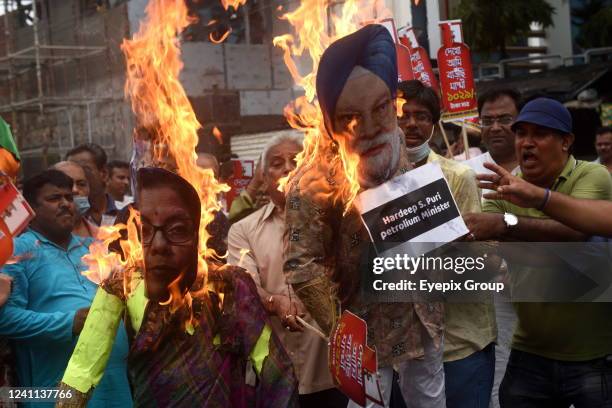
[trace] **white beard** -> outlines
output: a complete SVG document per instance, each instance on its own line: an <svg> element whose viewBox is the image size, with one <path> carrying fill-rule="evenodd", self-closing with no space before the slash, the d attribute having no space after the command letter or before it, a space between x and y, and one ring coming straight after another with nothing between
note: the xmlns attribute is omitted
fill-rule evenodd
<svg viewBox="0 0 612 408"><path fill-rule="evenodd" d="M373 139L359 141L355 147L356 153L360 155L360 159L358 170L359 183L361 187L366 189L374 187L387 181L392 177L399 163L401 148L401 141L399 127L392 131L381 133ZM361 154L374 146L382 144L387 143L387 147L374 156L363 158Z"/></svg>

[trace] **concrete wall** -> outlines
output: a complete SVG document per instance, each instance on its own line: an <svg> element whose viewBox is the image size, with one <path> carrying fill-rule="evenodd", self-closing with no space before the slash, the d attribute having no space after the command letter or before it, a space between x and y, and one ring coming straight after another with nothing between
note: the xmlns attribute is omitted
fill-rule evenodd
<svg viewBox="0 0 612 408"><path fill-rule="evenodd" d="M553 16L553 27L546 29L546 41L548 48L548 53L553 54L559 54L564 57L571 56L572 52L571 22L570 11L570 0L547 0L555 9L555 13Z"/></svg>

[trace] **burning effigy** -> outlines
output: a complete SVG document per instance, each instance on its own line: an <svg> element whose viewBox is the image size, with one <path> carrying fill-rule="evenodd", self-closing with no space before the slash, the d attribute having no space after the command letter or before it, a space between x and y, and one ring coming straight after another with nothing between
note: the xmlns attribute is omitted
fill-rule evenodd
<svg viewBox="0 0 612 408"><path fill-rule="evenodd" d="M376 349L382 373L395 363L406 378L411 370L418 370L413 362L426 360L441 373L444 307L439 303L370 303L361 298L360 291L362 266L372 241L353 202L360 192L377 186L412 169L397 121L397 114L405 100L397 95L398 73L394 41L387 29L379 24L368 24L376 15L362 15L369 7L358 7L357 2L345 2L342 14L333 14L328 26L325 7L315 1L303 2L300 8L286 16L295 29L298 38L289 35L275 39L275 43L285 50L285 58L296 83L304 87L305 94L285 111L290 123L306 133L305 148L295 172L289 176L285 189L287 194L285 239L286 245L284 270L289 283L324 332L330 334L336 329L340 310L348 310L367 322L368 344ZM402 392L415 398L417 406L441 406L444 402L443 377L433 376L429 379L439 388L425 400L423 390L411 389L408 379ZM313 68L307 75L301 76L294 61L306 50L309 54ZM338 373L331 373L338 379Z"/></svg>
<svg viewBox="0 0 612 408"><path fill-rule="evenodd" d="M61 387L76 397L60 402L59 406L84 406L102 377L118 327L123 319L131 344L128 359L128 372L135 404L139 406L262 406L295 406L297 402L297 385L290 360L270 326L266 312L258 298L253 280L240 268L210 261L221 256L206 246L209 235L206 228L219 208L218 194L228 188L216 180L212 171L199 168L196 164L197 130L200 126L179 80L181 67L179 35L191 22L184 0L154 0L147 7L147 17L136 35L121 45L127 60L126 94L130 99L138 125L134 137L135 146L136 206L130 209L126 223L103 228L85 261L89 265L88 277L101 283L86 322L62 380Z"/></svg>

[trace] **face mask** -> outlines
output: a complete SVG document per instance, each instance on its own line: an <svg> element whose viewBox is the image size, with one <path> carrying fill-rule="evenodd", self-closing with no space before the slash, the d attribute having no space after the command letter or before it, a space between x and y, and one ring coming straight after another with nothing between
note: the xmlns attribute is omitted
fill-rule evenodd
<svg viewBox="0 0 612 408"><path fill-rule="evenodd" d="M73 199L75 205L79 214L82 215L86 213L90 208L90 204L87 196L74 196Z"/></svg>
<svg viewBox="0 0 612 408"><path fill-rule="evenodd" d="M433 134L433 127L432 131L429 137L422 145L415 147L406 147L407 151L409 160L413 163L417 163L427 158L430 152L429 142Z"/></svg>

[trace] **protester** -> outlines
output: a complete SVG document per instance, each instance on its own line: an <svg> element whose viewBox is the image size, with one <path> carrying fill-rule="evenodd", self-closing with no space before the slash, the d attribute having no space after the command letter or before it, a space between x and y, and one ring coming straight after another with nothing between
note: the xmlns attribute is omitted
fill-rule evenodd
<svg viewBox="0 0 612 408"><path fill-rule="evenodd" d="M494 190L485 194L486 198L496 200L504 200L523 208L541 208L545 214L564 224L585 234L612 237L612 201L584 199L577 199L565 194L539 187L507 172L504 168L492 163L486 163L485 166L494 173L477 175L481 189Z"/></svg>
<svg viewBox="0 0 612 408"><path fill-rule="evenodd" d="M86 143L78 146L69 151L66 156L66 160L73 161L82 166L91 177L90 184L90 193L89 200L91 207L87 215L90 220L99 226L104 226L113 225L118 210L112 197L106 193L106 184L108 176L108 172L106 168L107 158L106 154L100 146L94 143Z"/></svg>
<svg viewBox="0 0 612 408"><path fill-rule="evenodd" d="M90 209L89 198L90 190L88 180L86 176L85 171L80 165L75 162L67 161L61 161L52 166L52 169L60 171L70 177L73 181L73 201L76 209L75 216L75 225L73 231L74 234L81 237L88 237L95 238L97 233L98 227L88 220L85 216Z"/></svg>
<svg viewBox="0 0 612 408"><path fill-rule="evenodd" d="M487 152L464 162L477 173L486 173L490 171L482 165L487 162L499 164L514 174L518 174L519 168L515 150L515 136L510 126L518 115L521 96L519 92L513 88L502 88L489 89L481 94L478 100L478 107L482 129L482 142ZM496 366L505 367L509 359L513 332L516 321L516 315L510 303L500 295L496 295L494 299L496 318L498 329L497 347L495 348ZM492 394L493 408L499 407L498 391L503 377L503 372L496 370ZM501 269L507 269L505 265Z"/></svg>
<svg viewBox="0 0 612 408"><path fill-rule="evenodd" d="M5 304L8 299L11 292L11 290L12 278L9 276L5 274L0 273L0 307L1 307Z"/></svg>
<svg viewBox="0 0 612 408"><path fill-rule="evenodd" d="M214 249L218 255L217 260L225 262L225 258L224 257L227 252L228 247L227 240L230 224L228 219L222 209L215 212L213 221L207 226L207 230L210 235L210 237L207 242L207 247ZM219 172L220 166L215 156L209 153L199 152L196 163L199 167L212 170L215 178L219 178Z"/></svg>
<svg viewBox="0 0 612 408"><path fill-rule="evenodd" d="M612 327L609 322L610 306L605 303L514 303L518 318L510 357L500 392L501 407L527 407L544 406L567 407L571 405L586 407L604 406L609 400L608 391L612 370L605 358L612 353ZM577 160L570 154L573 137L571 116L565 107L552 99L538 98L525 105L512 127L516 134L516 149L523 179L544 189L584 199L609 200L612 196L612 181L609 173L600 165ZM523 208L505 201L487 200L484 205L485 214L469 214L465 217L467 226L478 240L490 239L551 242L566 241L583 241L587 236L557 221L548 219L540 208ZM538 278L547 274L554 280L555 272L538 268ZM530 285L528 280L523 286Z"/></svg>
<svg viewBox="0 0 612 408"><path fill-rule="evenodd" d="M480 303L453 303L445 306L444 369L445 373L446 406L450 408L456 407L487 406L492 393L495 364L495 347L496 333L495 312L492 304ZM443 158L429 149L429 140L440 117L440 101L434 90L425 86L417 80L400 82L399 89L407 102L402 105L403 114L397 121L404 133L408 157L415 166L419 167L427 163L438 163L449 185L454 198L461 213L469 213L480 212L480 198L473 171L468 167L453 160Z"/></svg>
<svg viewBox="0 0 612 408"><path fill-rule="evenodd" d="M217 159L213 154L202 152L197 152L197 159L196 163L199 167L212 170L215 178L219 179L219 172L220 168L219 163Z"/></svg>
<svg viewBox="0 0 612 408"><path fill-rule="evenodd" d="M612 173L612 127L608 126L609 127L602 127L597 130L596 135L595 147L597 152L598 157L596 162L606 166L607 170Z"/></svg>
<svg viewBox="0 0 612 408"><path fill-rule="evenodd" d="M15 239L15 256L20 258L17 262L5 266L3 272L13 277L13 291L7 304L0 309L0 334L12 340L16 354L19 384L24 387L55 387L61 378L86 317L97 286L82 274L85 268L80 258L88 252L89 239L77 237L71 233L74 223L73 180L60 171L48 170L24 182L24 197L37 214L28 230ZM116 345L111 354L111 361L99 385L92 395L92 407L131 407L131 398L125 370L125 359L128 347L125 332L121 331L117 334Z"/></svg>
<svg viewBox="0 0 612 408"><path fill-rule="evenodd" d="M260 158L256 165L253 177L245 189L232 202L230 209L228 218L231 223L234 223L249 215L258 209L266 205L270 201L268 196L265 191L266 189L264 183L262 160Z"/></svg>
<svg viewBox="0 0 612 408"><path fill-rule="evenodd" d="M288 175L295 167L295 157L302 149L302 137L293 135L284 135L273 138L264 147L263 161L264 180L271 202L240 221L232 225L229 232L229 252L228 263L244 267L254 279L262 303L272 317L272 327L289 353L298 379L300 408L346 407L347 399L335 388L328 368L327 343L311 331L307 330L296 320L296 316L301 316L310 324L316 325L310 316L305 315L304 308L285 281L282 269L283 259L283 241L285 196L278 189L278 180Z"/></svg>
<svg viewBox="0 0 612 408"><path fill-rule="evenodd" d="M108 180L106 193L114 200L116 208L120 210L133 201L133 197L129 195L130 189L130 174L129 163L116 160L117 161L112 161L107 164Z"/></svg>
<svg viewBox="0 0 612 408"><path fill-rule="evenodd" d="M62 388L75 391L77 406L84 406L91 388L95 386L108 357L107 351L113 342L112 331L125 312L125 322L132 342L128 358L128 372L136 406L219 407L297 407L297 386L290 360L270 326L269 320L257 294L252 278L238 267L224 266L218 269L212 263L208 267L208 284L215 285L216 293L205 290L201 279L195 279L198 272L198 235L201 206L197 191L179 175L157 168L143 168L138 171L137 189L144 263L144 272L119 270L101 284L90 312L96 319L88 319L62 381Z"/></svg>
<svg viewBox="0 0 612 408"><path fill-rule="evenodd" d="M514 133L510 127L519 113L520 94L513 88L494 88L483 93L478 100L478 107L482 129L482 142L487 150L487 152L463 162L478 174L489 172L482 164L488 162L496 163L516 174L518 170L518 159L515 152Z"/></svg>
<svg viewBox="0 0 612 408"><path fill-rule="evenodd" d="M458 130L455 141L451 144L451 148L452 158L456 161L466 161L466 154L464 144L464 140L462 135L461 130ZM480 144L480 133L470 128L466 129L468 140L468 144ZM483 151L479 147L471 146L468 150L468 154L470 159L482 155Z"/></svg>
<svg viewBox="0 0 612 408"><path fill-rule="evenodd" d="M402 134L397 124L395 105L397 78L395 46L387 30L379 25L367 25L356 32L336 41L324 52L317 73L317 95L324 119L325 132L319 141L319 156L301 167L290 181L286 209L286 250L284 267L287 279L306 308L324 332L329 333L337 320L336 296L344 308L363 318L368 326L368 344L376 348L384 400L388 404L394 365L399 370L401 391L409 407L445 407L441 348L443 336L443 306L439 303L365 303L359 294L361 257L368 254L370 239L357 210L353 205L344 213L343 191L348 187L338 149L341 142L349 155L358 155L357 178L362 190L371 188L411 169L406 153Z"/></svg>

